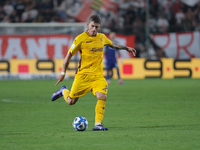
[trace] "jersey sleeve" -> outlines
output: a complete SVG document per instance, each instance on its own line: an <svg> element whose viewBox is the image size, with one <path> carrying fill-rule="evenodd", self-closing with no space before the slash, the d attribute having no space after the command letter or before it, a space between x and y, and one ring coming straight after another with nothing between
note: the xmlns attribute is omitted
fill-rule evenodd
<svg viewBox="0 0 200 150"><path fill-rule="evenodd" d="M72 44L68 52L69 53L71 53L73 57L78 51L82 50L81 49L81 42L78 37L76 38L75 39Z"/></svg>
<svg viewBox="0 0 200 150"><path fill-rule="evenodd" d="M111 46L112 45L112 41L109 39L104 35L103 34L104 40L104 45L107 46Z"/></svg>

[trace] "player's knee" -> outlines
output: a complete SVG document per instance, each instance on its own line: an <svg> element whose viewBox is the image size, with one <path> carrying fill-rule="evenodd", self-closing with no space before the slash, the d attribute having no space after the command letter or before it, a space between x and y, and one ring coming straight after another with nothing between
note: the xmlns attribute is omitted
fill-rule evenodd
<svg viewBox="0 0 200 150"><path fill-rule="evenodd" d="M69 97L68 96L67 103L70 105L74 105L77 101L79 99L73 99Z"/></svg>
<svg viewBox="0 0 200 150"><path fill-rule="evenodd" d="M72 100L68 100L67 103L70 105L74 105L75 103L74 104Z"/></svg>
<svg viewBox="0 0 200 150"><path fill-rule="evenodd" d="M97 100L102 100L106 101L107 99L107 95L105 93L97 92L96 94Z"/></svg>
<svg viewBox="0 0 200 150"><path fill-rule="evenodd" d="M97 96L97 100L102 100L106 101L107 99L107 95L103 95L101 96Z"/></svg>
<svg viewBox="0 0 200 150"><path fill-rule="evenodd" d="M67 103L70 105L74 105L76 103L73 98L72 100L69 96L67 99Z"/></svg>
<svg viewBox="0 0 200 150"><path fill-rule="evenodd" d="M99 97L96 99L106 101L107 100L107 96L102 96L104 97Z"/></svg>

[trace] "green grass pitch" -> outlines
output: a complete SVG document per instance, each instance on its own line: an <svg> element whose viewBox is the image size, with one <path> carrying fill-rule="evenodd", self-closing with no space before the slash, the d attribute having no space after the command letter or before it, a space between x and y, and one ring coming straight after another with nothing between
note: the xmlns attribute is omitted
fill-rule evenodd
<svg viewBox="0 0 200 150"><path fill-rule="evenodd" d="M57 80L12 80L0 81L0 150L73 150L77 149L98 150L165 150L200 150L200 79L191 79L183 78L181 79L155 79L133 80L125 80L125 85L118 85L117 80L111 80L108 90L108 96L103 124L110 129L109 131L97 132L92 131L94 124L94 111L96 103L96 99L91 92L80 98L76 105L70 106L61 98L54 102L50 100L52 93L60 88L64 84L71 88L72 80L65 80L57 86L54 86ZM82 116L86 117L89 123L89 127L86 131L82 132L75 131L72 126L72 121L77 116Z"/></svg>

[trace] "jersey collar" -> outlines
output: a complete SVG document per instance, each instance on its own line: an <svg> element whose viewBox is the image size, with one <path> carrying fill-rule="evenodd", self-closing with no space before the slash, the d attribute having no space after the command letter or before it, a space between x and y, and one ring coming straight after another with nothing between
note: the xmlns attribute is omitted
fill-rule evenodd
<svg viewBox="0 0 200 150"><path fill-rule="evenodd" d="M96 37L98 35L93 36L88 33L88 30L84 32L86 33L86 34L91 37ZM97 32L97 34L98 34L98 33Z"/></svg>

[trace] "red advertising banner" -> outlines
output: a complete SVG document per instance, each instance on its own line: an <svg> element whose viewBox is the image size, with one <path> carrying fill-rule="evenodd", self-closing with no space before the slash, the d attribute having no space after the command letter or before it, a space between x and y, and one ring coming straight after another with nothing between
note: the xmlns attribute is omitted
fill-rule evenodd
<svg viewBox="0 0 200 150"><path fill-rule="evenodd" d="M0 35L0 60L6 60L15 58L18 59L31 59L35 58L40 59L53 59L64 58L66 55L70 47L73 40L73 37L70 35L61 35L57 34L57 35L9 35ZM134 47L135 41L135 36L133 35L127 36L121 35L117 35L117 41L122 44L125 45L129 46ZM125 51L121 53L124 58L130 58L129 54Z"/></svg>
<svg viewBox="0 0 200 150"><path fill-rule="evenodd" d="M117 34L115 40L119 43L123 45L125 45L131 47L135 47L135 40L136 40L134 35L128 35L128 36ZM124 58L129 58L133 57L133 55L129 55L131 54L126 51L122 50L120 52L121 57Z"/></svg>
<svg viewBox="0 0 200 150"><path fill-rule="evenodd" d="M167 57L172 58L183 60L183 59L200 58L200 32L185 32L183 33L177 33L159 34L154 34L153 33L152 38L158 46L160 46L165 52Z"/></svg>
<svg viewBox="0 0 200 150"><path fill-rule="evenodd" d="M67 51L72 41L73 40L71 35L16 35L18 36L12 35L0 35L0 59L5 59L3 60L15 58L19 59L32 58L44 59L61 58L67 54Z"/></svg>

